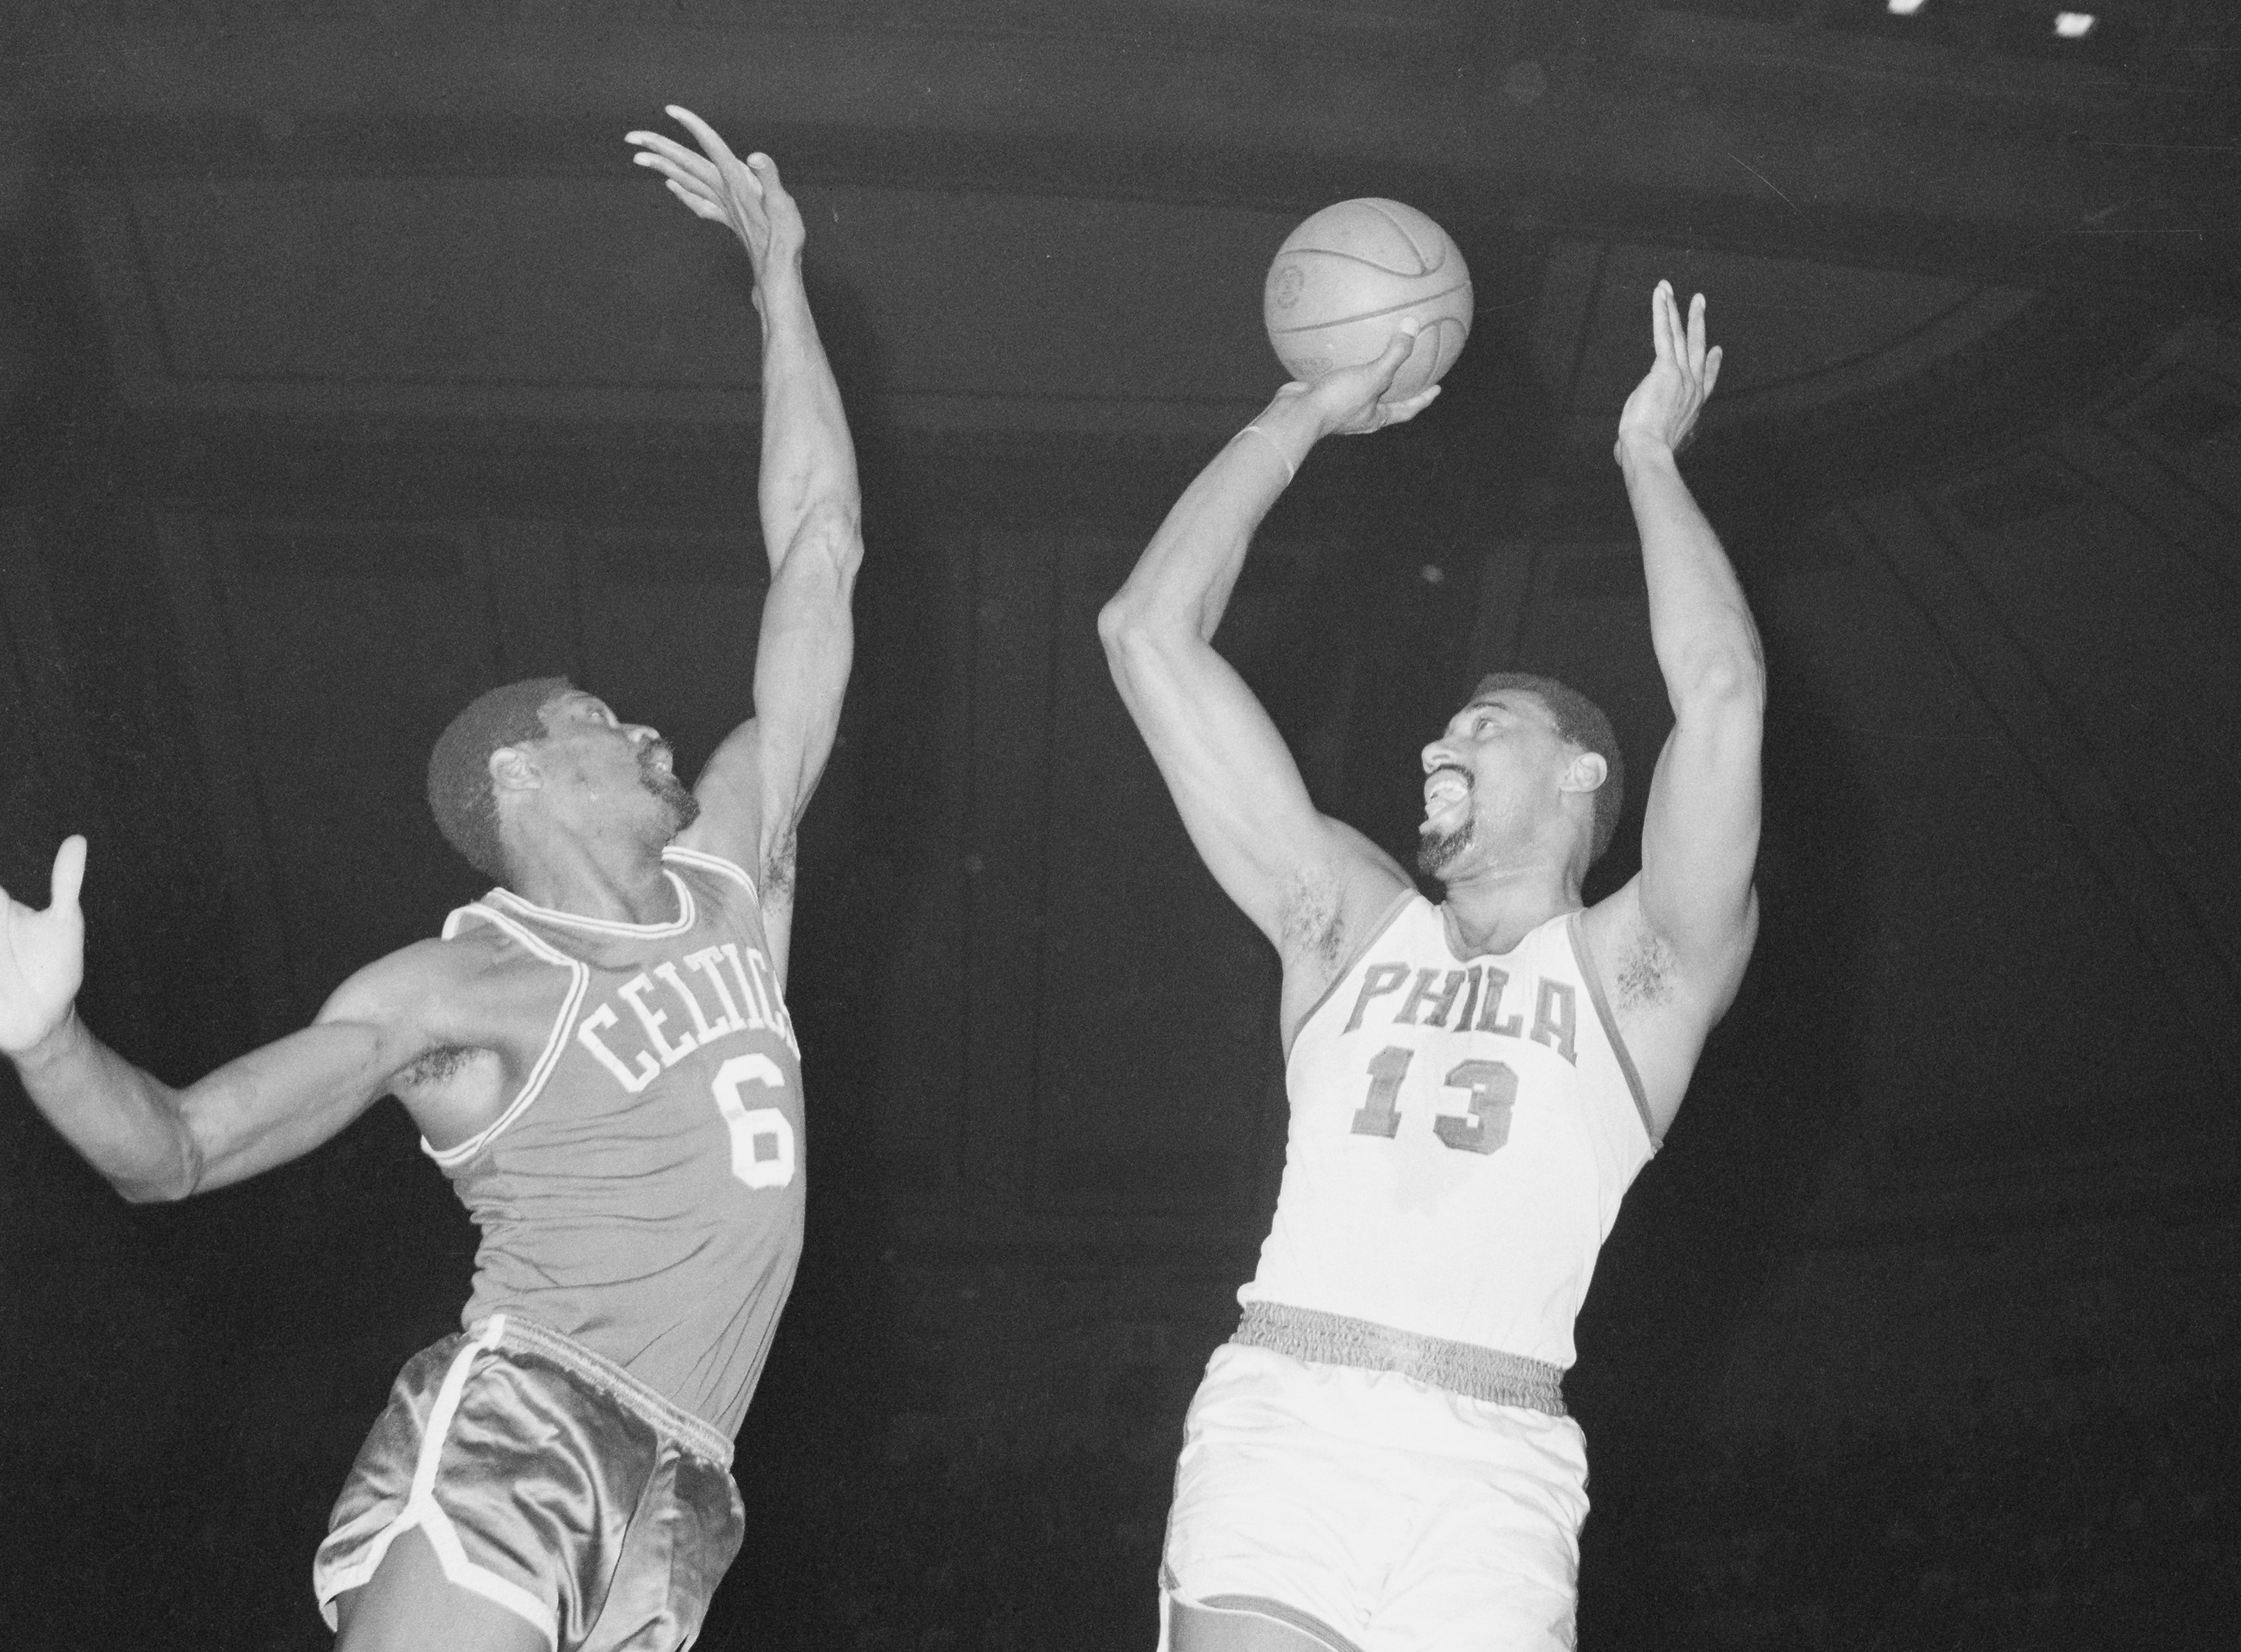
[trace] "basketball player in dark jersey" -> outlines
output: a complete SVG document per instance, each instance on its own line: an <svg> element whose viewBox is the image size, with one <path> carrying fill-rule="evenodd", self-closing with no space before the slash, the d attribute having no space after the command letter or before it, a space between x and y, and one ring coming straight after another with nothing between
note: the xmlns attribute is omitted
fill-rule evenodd
<svg viewBox="0 0 2241 1652"><path fill-rule="evenodd" d="M1662 282L1650 300L1655 363L1621 412L1616 452L1641 538L1653 645L1676 719L1650 783L1638 876L1590 908L1581 884L1618 816L1619 753L1603 714L1562 684L1509 672L1488 678L1427 747L1418 869L1445 886L1437 905L1376 845L1315 809L1274 725L1212 642L1255 528L1317 440L1413 418L1437 392L1381 403L1414 339L1398 337L1381 361L1288 386L1186 490L1100 623L1117 684L1211 873L1278 950L1290 1122L1282 1187L1238 1334L1213 1356L1189 1414L1162 1562L1161 1647L1174 1652L1551 1652L1573 1645L1578 1535L1586 1510L1584 1444L1560 1396L1576 1314L1623 1194L1675 1117L1706 1034L1735 995L1754 940L1763 662L1741 587L1676 461L1718 375L1700 296L1683 314Z"/></svg>
<svg viewBox="0 0 2241 1652"><path fill-rule="evenodd" d="M739 158L696 116L672 108L700 150L642 130L628 139L694 214L728 225L746 245L763 330L760 514L772 569L753 668L753 715L723 742L690 792L672 774L666 745L559 679L515 684L483 695L446 730L430 759L430 799L448 839L502 886L452 916L443 935L379 960L341 985L310 1027L175 1090L106 1049L71 1012L83 967L83 838L62 846L43 913L0 897L0 1040L39 1109L128 1200L172 1200L237 1181L311 1150L386 1094L398 1096L483 1230L465 1329L408 1363L346 1482L315 1568L315 1592L345 1652L403 1649L659 1649L689 1643L743 1531L729 1454L793 1276L802 1234L803 1146L799 1054L784 1004L797 825L831 750L852 654L851 592L861 556L855 457L802 282L803 220L768 157Z"/></svg>

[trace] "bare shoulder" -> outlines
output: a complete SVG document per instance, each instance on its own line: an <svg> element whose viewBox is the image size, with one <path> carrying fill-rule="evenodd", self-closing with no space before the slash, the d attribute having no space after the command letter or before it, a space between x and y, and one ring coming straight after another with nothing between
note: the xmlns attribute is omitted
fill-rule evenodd
<svg viewBox="0 0 2241 1652"><path fill-rule="evenodd" d="M322 1022L353 1021L381 1026L417 1018L462 986L495 955L492 946L477 938L465 935L458 940L426 940L411 944L365 965L344 981L329 998L316 1020Z"/></svg>
<svg viewBox="0 0 2241 1652"><path fill-rule="evenodd" d="M496 1117L532 1066L568 991L560 971L510 952L494 933L478 926L452 939L422 940L383 957L354 974L330 1000L319 1020L358 1021L377 1029L391 1062L389 1088L404 1104L425 1137L440 1150L465 1140Z"/></svg>
<svg viewBox="0 0 2241 1652"><path fill-rule="evenodd" d="M476 926L451 939L429 939L402 947L359 969L336 990L317 1017L321 1022L353 1021L371 1026L403 1046L422 1049L454 1045L499 1048L517 1040L508 1036L525 1014L536 1020L539 1005L565 996L565 984L551 966L512 953L495 932Z"/></svg>

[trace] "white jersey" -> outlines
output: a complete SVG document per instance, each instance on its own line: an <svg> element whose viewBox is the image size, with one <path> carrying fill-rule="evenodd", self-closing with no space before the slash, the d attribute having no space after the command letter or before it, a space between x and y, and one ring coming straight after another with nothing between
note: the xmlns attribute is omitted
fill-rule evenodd
<svg viewBox="0 0 2241 1652"><path fill-rule="evenodd" d="M1657 1147L1642 1087L1587 957L1577 911L1548 920L1507 953L1460 958L1451 943L1442 908L1408 892L1303 1021L1287 1060L1290 1124L1280 1199L1255 1276L1239 1298L1316 1309L1569 1368L1575 1358L1573 1325L1625 1190Z"/></svg>

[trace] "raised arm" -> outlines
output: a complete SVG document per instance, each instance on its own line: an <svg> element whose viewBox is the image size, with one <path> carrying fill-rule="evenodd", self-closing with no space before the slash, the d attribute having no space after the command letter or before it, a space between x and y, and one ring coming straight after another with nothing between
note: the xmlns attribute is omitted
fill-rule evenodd
<svg viewBox="0 0 2241 1652"><path fill-rule="evenodd" d="M1100 612L1100 629L1118 689L1171 791L1193 842L1221 886L1279 949L1288 973L1302 954L1328 946L1348 906L1388 901L1408 881L1398 867L1363 837L1314 809L1292 757L1264 710L1212 644L1255 530L1314 444L1328 433L1363 433L1414 417L1437 391L1388 407L1378 401L1414 344L1414 331L1399 334L1378 362L1328 374L1311 385L1290 385L1213 459L1179 498L1120 590Z"/></svg>
<svg viewBox="0 0 2241 1652"><path fill-rule="evenodd" d="M402 1020L382 1012L385 992L376 972L365 972L338 993L316 1025L238 1058L183 1090L169 1087L109 1049L77 1018L73 1006L83 973L83 920L77 900L86 852L84 839L73 836L57 854L48 907L36 912L0 893L0 1050L10 1055L33 1102L71 1146L128 1200L141 1202L178 1198L239 1180L308 1152L333 1136L387 1091L395 1074L421 1053Z"/></svg>
<svg viewBox="0 0 2241 1652"><path fill-rule="evenodd" d="M1716 536L1682 478L1676 460L1716 379L1722 352L1705 347L1704 299L1696 297L1684 322L1669 284L1660 283L1651 299L1655 364L1622 411L1616 450L1641 538L1654 646L1676 721L1656 768L1647 803L1639 878L1611 902L1622 957L1602 961L1616 975L1621 1011L1644 1010L1656 1033L1644 1067L1665 1067L1666 1084L1644 1073L1669 1118L1705 1033L1732 1001L1756 937L1756 906L1752 881L1760 826L1760 752L1766 680L1759 639L1739 583Z"/></svg>
<svg viewBox="0 0 2241 1652"><path fill-rule="evenodd" d="M672 105L667 111L694 135L702 153L648 131L630 132L639 163L662 173L669 187L697 216L730 226L748 251L763 333L761 460L758 498L772 578L763 612L753 683L755 714L719 746L698 783L703 813L683 840L736 859L756 873L778 948L790 910L794 832L832 749L853 653L852 588L862 556L860 494L854 454L840 396L810 311L802 271L804 224L771 158L757 152L740 162L712 129L689 111Z"/></svg>

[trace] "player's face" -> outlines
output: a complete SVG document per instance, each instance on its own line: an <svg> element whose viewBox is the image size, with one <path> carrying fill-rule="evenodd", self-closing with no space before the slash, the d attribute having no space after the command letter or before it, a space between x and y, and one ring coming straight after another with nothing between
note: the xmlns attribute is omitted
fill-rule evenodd
<svg viewBox="0 0 2241 1652"><path fill-rule="evenodd" d="M1549 711L1537 696L1526 690L1502 690L1465 706L1423 752L1425 814L1420 826L1419 868L1428 876L1448 878L1462 870L1474 849L1495 842L1542 795L1553 800L1566 749Z"/></svg>
<svg viewBox="0 0 2241 1652"><path fill-rule="evenodd" d="M673 775L672 750L650 726L623 724L602 700L579 692L571 692L545 705L540 713L549 732L539 751L549 770L568 779L580 795L635 813L651 798L666 819L668 835L681 830L698 816L698 799Z"/></svg>

